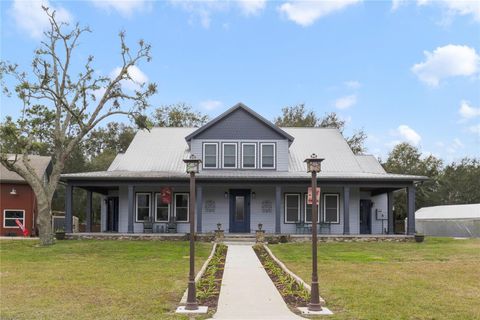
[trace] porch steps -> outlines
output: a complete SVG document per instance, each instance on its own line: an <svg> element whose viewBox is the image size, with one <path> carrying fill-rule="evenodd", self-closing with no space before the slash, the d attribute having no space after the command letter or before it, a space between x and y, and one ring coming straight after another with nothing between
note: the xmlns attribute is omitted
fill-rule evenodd
<svg viewBox="0 0 480 320"><path fill-rule="evenodd" d="M256 236L253 234L226 234L222 242L228 244L255 244L256 240Z"/></svg>

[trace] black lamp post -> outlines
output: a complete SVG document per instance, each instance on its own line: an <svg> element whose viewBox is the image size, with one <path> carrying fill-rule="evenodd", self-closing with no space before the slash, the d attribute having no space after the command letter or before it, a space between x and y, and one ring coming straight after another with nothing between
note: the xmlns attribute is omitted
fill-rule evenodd
<svg viewBox="0 0 480 320"><path fill-rule="evenodd" d="M199 172L201 160L198 159L192 154L189 159L183 159L186 164L186 172L190 174L190 183L189 206L190 234L190 266L188 286L188 291L187 300L185 308L187 310L198 310L198 304L196 298L195 273L194 275L195 241L195 190L195 174Z"/></svg>
<svg viewBox="0 0 480 320"><path fill-rule="evenodd" d="M318 215L317 202L316 189L317 191L317 173L321 171L321 162L325 159L317 158L317 154L312 154L311 157L306 159L305 161L307 164L307 172L311 172L312 176L312 182L311 180L312 188L312 248L312 272L311 293L311 297L310 302L308 305L308 311L321 311L322 309L319 298L318 272L317 269L317 219Z"/></svg>

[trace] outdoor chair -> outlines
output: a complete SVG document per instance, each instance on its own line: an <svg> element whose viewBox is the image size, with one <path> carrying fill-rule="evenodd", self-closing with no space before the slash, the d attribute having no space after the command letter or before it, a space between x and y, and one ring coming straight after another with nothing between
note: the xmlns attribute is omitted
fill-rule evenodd
<svg viewBox="0 0 480 320"><path fill-rule="evenodd" d="M144 233L153 233L153 217L148 217L148 219L143 222L143 229Z"/></svg>

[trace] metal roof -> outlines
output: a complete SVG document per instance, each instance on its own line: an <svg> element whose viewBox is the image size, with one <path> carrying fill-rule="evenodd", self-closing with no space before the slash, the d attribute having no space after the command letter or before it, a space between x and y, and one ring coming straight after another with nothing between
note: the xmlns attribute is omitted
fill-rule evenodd
<svg viewBox="0 0 480 320"><path fill-rule="evenodd" d="M476 219L480 220L480 204L464 204L462 205L445 205L441 206L425 207L420 209L416 211L415 216L415 220L439 220L462 219Z"/></svg>
<svg viewBox="0 0 480 320"><path fill-rule="evenodd" d="M426 180L426 177L392 174L387 174L373 156L355 156L338 129L322 128L280 128L284 131L295 138L289 149L289 171L262 170L202 170L198 175L198 179L256 179L260 180L295 179L307 179L311 176L306 172L305 158L309 157L312 153L316 153L318 157L326 159L322 162L322 172L318 174L319 179L337 180L409 181ZM83 180L94 179L183 179L187 177L183 160L190 156L188 144L184 138L194 132L197 128L154 128L149 131L143 130L138 132L126 152L117 156L107 171L66 174L62 175L62 180L79 179Z"/></svg>
<svg viewBox="0 0 480 320"><path fill-rule="evenodd" d="M31 165L35 171L38 177L43 177L45 174L51 162L51 157L34 155L29 155L28 157ZM7 169L7 168L0 164L0 181L5 182L24 183L25 181L21 176L14 172ZM23 166L22 159L22 155L18 155L17 161L21 167ZM7 155L9 159L15 159L15 153Z"/></svg>

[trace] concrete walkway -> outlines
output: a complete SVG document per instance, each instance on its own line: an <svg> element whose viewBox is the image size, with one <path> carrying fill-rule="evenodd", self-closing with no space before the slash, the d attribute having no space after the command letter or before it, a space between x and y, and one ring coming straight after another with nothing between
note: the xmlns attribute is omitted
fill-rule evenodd
<svg viewBox="0 0 480 320"><path fill-rule="evenodd" d="M289 309L278 291L259 261L251 245L233 244L228 246L226 261L217 311L213 318L216 319L253 319L264 320L271 319L284 320L304 319L292 313Z"/></svg>

